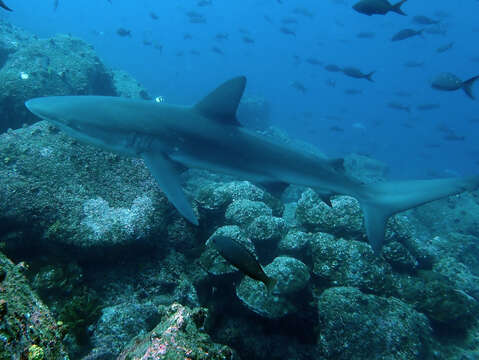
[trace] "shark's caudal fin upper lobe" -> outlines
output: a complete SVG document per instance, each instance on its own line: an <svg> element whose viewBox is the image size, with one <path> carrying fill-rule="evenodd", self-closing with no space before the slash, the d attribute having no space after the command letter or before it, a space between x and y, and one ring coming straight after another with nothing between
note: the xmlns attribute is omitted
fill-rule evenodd
<svg viewBox="0 0 479 360"><path fill-rule="evenodd" d="M384 240L386 223L389 217L399 212L451 195L473 190L479 188L479 176L464 178L455 178L428 180L403 181L379 183L367 185L363 185L359 188L359 192L356 196L360 202L364 215L366 230L369 242L376 253L380 251Z"/></svg>

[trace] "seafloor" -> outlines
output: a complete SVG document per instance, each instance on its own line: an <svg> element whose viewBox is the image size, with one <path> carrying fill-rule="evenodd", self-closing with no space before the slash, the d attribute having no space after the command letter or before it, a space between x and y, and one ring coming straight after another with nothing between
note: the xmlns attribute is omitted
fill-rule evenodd
<svg viewBox="0 0 479 360"><path fill-rule="evenodd" d="M141 161L108 153L78 142L29 114L22 103L29 98L42 95L83 94L115 95L149 99L147 92L127 74L106 68L89 45L67 35L42 40L6 23L0 23L0 128L4 132L0 137L0 359L9 359L126 359L475 359L479 359L479 192L458 195L400 214L389 220L386 245L380 257L374 255L365 237L361 210L354 199L342 195L334 198L330 209L313 190L291 186L281 193L271 193L247 181L191 169L183 174L184 184L201 224L193 227L180 216L163 195ZM254 249L267 274L279 279L278 293L267 295L264 285L244 276L222 259L208 240L216 233L230 236ZM345 159L348 173L366 182L383 180L388 167L372 159L352 154ZM241 112L267 129L267 103L259 99L245 99ZM290 141L278 131L269 131L281 141Z"/></svg>

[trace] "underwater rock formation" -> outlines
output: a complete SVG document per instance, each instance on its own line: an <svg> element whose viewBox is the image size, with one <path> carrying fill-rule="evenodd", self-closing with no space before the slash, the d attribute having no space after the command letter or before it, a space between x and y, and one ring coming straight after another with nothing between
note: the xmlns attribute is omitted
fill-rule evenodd
<svg viewBox="0 0 479 360"><path fill-rule="evenodd" d="M14 264L0 251L0 359L35 359L28 354L37 355L36 359L58 359L67 360L68 358L62 343L63 335L62 325L56 322L48 309L31 289L24 275L27 265L23 263Z"/></svg>
<svg viewBox="0 0 479 360"><path fill-rule="evenodd" d="M0 81L3 85L0 94L0 133L9 128L15 129L20 127L24 124L30 124L39 120L24 107L24 101L35 97L55 95L117 95L148 99L148 95L142 87L128 75L123 72L114 72L107 69L97 55L93 47L82 40L68 35L57 35L51 38L40 39L8 23L0 21Z"/></svg>
<svg viewBox="0 0 479 360"><path fill-rule="evenodd" d="M126 348L119 355L118 360L139 359L169 359L228 360L233 360L237 358L234 350L225 345L221 345L213 342L207 333L203 330L209 312L203 308L199 308L191 309L180 304L175 303L169 306L165 306L160 309L163 319L151 332L134 338Z"/></svg>
<svg viewBox="0 0 479 360"><path fill-rule="evenodd" d="M321 283L329 284L332 286L352 286L367 292L381 293L388 288L390 282L391 266L381 258L376 256L367 244L359 241L336 238L330 234L320 233L316 233L312 240L313 268L313 272L318 278Z"/></svg>
<svg viewBox="0 0 479 360"><path fill-rule="evenodd" d="M78 143L44 122L39 122L31 127L16 130L0 135L0 152L2 156L0 163L0 226L8 247L34 248L42 246L46 248L57 247L85 250L89 256L104 256L102 249L108 252L108 256L114 256L112 249L130 245L138 250L154 240L152 236L164 233L168 226L174 226L175 211L161 193L141 161L115 155ZM81 252L76 252L76 256L82 256Z"/></svg>
<svg viewBox="0 0 479 360"><path fill-rule="evenodd" d="M396 299L363 294L358 289L349 287L338 287L325 290L318 299L318 307L320 327L318 342L318 352L327 359L426 359L430 352L428 343L432 332L427 318L408 305Z"/></svg>

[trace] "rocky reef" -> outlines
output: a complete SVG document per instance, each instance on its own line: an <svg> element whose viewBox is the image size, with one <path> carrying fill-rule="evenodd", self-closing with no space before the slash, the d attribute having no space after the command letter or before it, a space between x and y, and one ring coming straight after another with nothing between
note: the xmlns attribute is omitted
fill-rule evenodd
<svg viewBox="0 0 479 360"><path fill-rule="evenodd" d="M361 211L356 200L346 196L334 197L330 208L313 189L291 186L278 192L241 179L190 169L182 174L183 184L201 224L197 228L186 222L168 202L141 160L115 155L77 142L44 121L20 127L35 120L23 110L23 101L31 96L72 93L96 93L148 98L147 94L127 73L108 71L87 44L65 35L42 41L7 24L1 24L3 60L0 76L9 81L9 90L0 96L10 107L2 108L3 129L15 127L0 136L0 359L79 359L98 360L121 359L391 359L473 359L479 357L479 237L478 233L479 193L466 193L397 215L389 221L385 246L379 257L374 254L366 239ZM250 279L226 261L213 246L211 238L218 235L231 237L245 248L261 263L266 274L278 280L274 293L268 293L263 283ZM364 182L383 181L388 168L376 160L353 154L345 159L346 172ZM268 135L293 144L283 133L270 129ZM37 56L39 63L23 60ZM60 73L71 66L75 73ZM438 212L444 221L436 222ZM319 152L300 144L307 151Z"/></svg>

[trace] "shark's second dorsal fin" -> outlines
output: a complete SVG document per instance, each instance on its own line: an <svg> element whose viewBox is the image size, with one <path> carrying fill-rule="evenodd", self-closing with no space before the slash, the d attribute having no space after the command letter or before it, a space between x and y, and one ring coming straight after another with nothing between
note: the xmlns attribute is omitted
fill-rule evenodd
<svg viewBox="0 0 479 360"><path fill-rule="evenodd" d="M246 82L246 77L242 76L238 76L225 82L218 87L196 104L194 108L204 116L231 125L241 125L236 118L236 112L245 88Z"/></svg>

